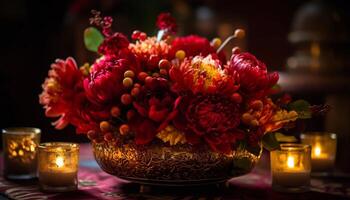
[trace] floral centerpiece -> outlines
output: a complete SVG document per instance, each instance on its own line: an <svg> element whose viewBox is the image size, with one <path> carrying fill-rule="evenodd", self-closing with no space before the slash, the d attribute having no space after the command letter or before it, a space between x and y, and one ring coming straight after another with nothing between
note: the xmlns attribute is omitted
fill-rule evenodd
<svg viewBox="0 0 350 200"><path fill-rule="evenodd" d="M209 180L224 180L239 173L239 168L245 173L249 171L259 157L261 144L269 148L278 148L273 132L286 126L290 127L297 119L310 117L311 109L305 101L292 102L286 95L274 101L271 97L278 89L276 85L279 77L277 72L269 73L265 64L248 52L243 52L237 47L233 49L231 57L226 57L222 50L223 46L232 39L244 38L244 31L239 29L223 43L217 37L211 41L196 35L176 36L177 26L174 18L167 13L159 14L156 24L159 30L158 36L149 36L145 33L137 30L132 33L130 41L123 33L111 31L112 17L101 17L100 12L93 11L94 16L90 23L101 28L102 33L92 26L84 31L84 41L87 49L96 52L99 57L91 65L87 63L79 67L73 58L59 59L52 64L48 76L43 85L43 91L40 97L40 103L44 106L46 116L59 118L52 124L59 130L70 124L76 127L76 132L86 134L93 144L96 159L104 170L123 178L144 182L148 180L175 182Z"/></svg>

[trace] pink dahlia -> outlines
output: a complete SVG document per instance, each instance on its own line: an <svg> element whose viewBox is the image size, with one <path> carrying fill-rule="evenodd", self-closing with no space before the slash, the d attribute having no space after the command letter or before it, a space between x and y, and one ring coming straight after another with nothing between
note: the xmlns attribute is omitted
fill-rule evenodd
<svg viewBox="0 0 350 200"><path fill-rule="evenodd" d="M124 72L128 69L128 64L127 60L123 59L118 60L112 57L101 57L92 65L91 70L90 77L84 79L84 88L87 96L90 101L96 104L101 105L110 103L114 100L119 98L122 93L124 88L122 83L124 76L123 77Z"/></svg>
<svg viewBox="0 0 350 200"><path fill-rule="evenodd" d="M228 68L228 72L232 74L236 72L239 77L239 81L241 90L248 95L259 96L264 95L271 87L277 83L279 77L277 72L269 73L267 71L266 65L250 53L237 53L232 55Z"/></svg>

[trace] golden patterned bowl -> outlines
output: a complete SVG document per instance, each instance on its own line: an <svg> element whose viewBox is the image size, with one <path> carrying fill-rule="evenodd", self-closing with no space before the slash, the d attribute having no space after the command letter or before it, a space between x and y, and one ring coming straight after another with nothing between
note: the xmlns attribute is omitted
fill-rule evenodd
<svg viewBox="0 0 350 200"><path fill-rule="evenodd" d="M116 146L115 144L103 143L92 143L95 159L104 171L117 177L126 180L147 185L162 185L173 186L196 185L203 185L223 182L231 178L243 175L249 173L256 164L260 157L261 153L257 156L243 149L235 151L230 154L225 154L214 152L206 147L198 148L194 148L190 145L180 145L170 146L163 143L153 143L143 147L140 147L133 144L125 144L121 146Z"/></svg>

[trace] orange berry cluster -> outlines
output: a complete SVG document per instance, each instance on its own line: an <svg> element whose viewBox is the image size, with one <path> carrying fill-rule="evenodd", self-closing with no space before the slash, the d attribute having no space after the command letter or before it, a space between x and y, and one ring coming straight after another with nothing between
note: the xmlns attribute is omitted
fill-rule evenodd
<svg viewBox="0 0 350 200"><path fill-rule="evenodd" d="M129 108L136 99L145 88L145 86L153 84L154 79L163 76L163 77L168 75L168 71L171 67L171 63L166 59L161 59L158 63L158 68L153 72L140 72L136 75L134 71L128 70L124 72L124 78L122 82L124 87L128 92L122 94L120 99L121 105L111 107L110 113L112 117L112 121L104 121L100 122L100 134L98 134L94 131L89 131L88 136L92 141L97 142L107 141L106 142L116 141L116 136L118 135L122 137L127 135L131 132L129 125L125 122L130 120L136 115L136 111L131 108L125 112L121 112L127 107ZM119 128L112 125L115 118L124 123L119 126ZM140 33L134 32L135 36L142 37Z"/></svg>
<svg viewBox="0 0 350 200"><path fill-rule="evenodd" d="M262 111L264 106L262 101L260 100L256 100L250 103L248 112L243 113L241 117L242 122L247 125L250 126L254 127L259 126L259 119L260 119L262 115Z"/></svg>

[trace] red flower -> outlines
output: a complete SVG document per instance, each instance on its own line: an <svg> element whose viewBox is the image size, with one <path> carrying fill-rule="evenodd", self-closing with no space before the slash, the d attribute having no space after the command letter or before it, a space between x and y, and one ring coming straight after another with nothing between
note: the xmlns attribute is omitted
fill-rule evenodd
<svg viewBox="0 0 350 200"><path fill-rule="evenodd" d="M190 35L188 36L182 37L178 37L173 40L170 54L174 57L176 52L179 50L181 50L185 51L187 57L201 55L205 57L206 56L213 53L213 57L219 58L219 59L224 65L226 62L226 58L223 52L220 52L217 56L215 48L211 46L209 41L206 38L195 35Z"/></svg>
<svg viewBox="0 0 350 200"><path fill-rule="evenodd" d="M84 88L87 96L90 101L94 103L99 105L104 104L111 103L112 100L117 99L122 93L124 88L122 82L124 77L123 74L128 68L128 64L127 60L123 59L118 60L114 58L110 57L103 57L98 59L92 67L90 77L84 80Z"/></svg>
<svg viewBox="0 0 350 200"><path fill-rule="evenodd" d="M99 53L106 56L105 57L117 59L125 59L128 61L130 70L131 69L136 73L140 72L139 63L136 57L133 53L128 47L129 47L129 42L126 36L121 33L114 33L114 34L105 38L103 42L99 47L98 49L98 53Z"/></svg>
<svg viewBox="0 0 350 200"><path fill-rule="evenodd" d="M142 41L137 41L134 45L132 42L129 46L130 51L134 54L137 59L142 67L144 68L144 71L150 71L154 70L158 68L158 64L161 59L166 59L170 60L171 59L169 55L170 48L169 44L162 40L161 41L157 41L155 37L149 37Z"/></svg>
<svg viewBox="0 0 350 200"><path fill-rule="evenodd" d="M187 141L192 144L196 144L203 140L215 151L219 151L228 153L232 148L237 139L242 139L243 135L243 132L237 130L237 126L239 125L240 121L239 105L234 103L228 99L221 96L213 95L209 96L199 96L189 97L180 103L179 111L185 110L184 113L179 114L177 118L174 119L174 126L180 130L185 132Z"/></svg>
<svg viewBox="0 0 350 200"><path fill-rule="evenodd" d="M89 130L98 128L98 124L96 121L109 117L109 112L105 112L100 109L92 108L87 101L83 87L83 76L81 72L78 68L74 59L69 57L65 60L57 59L56 62L51 65L51 69L49 72L49 77L47 78L42 86L43 90L39 97L39 101L44 107L46 109L45 114L49 117L59 117L59 119L52 124L58 129L62 129L69 124L76 126L77 133L85 133Z"/></svg>
<svg viewBox="0 0 350 200"><path fill-rule="evenodd" d="M275 72L268 74L266 66L263 62L259 61L256 57L249 53L239 53L232 55L231 60L227 69L229 73L237 73L239 77L240 89L241 87L242 91L248 95L252 95L256 97L266 95L266 93L271 87L277 83L279 77L277 72Z"/></svg>
<svg viewBox="0 0 350 200"><path fill-rule="evenodd" d="M76 103L74 111L74 115L71 115L70 123L76 127L76 132L78 133L82 133L86 134L87 132L91 130L98 131L100 130L99 126L100 122L106 120L110 118L110 107L108 106L99 106L95 104L92 104L86 97L84 93L79 99Z"/></svg>
<svg viewBox="0 0 350 200"><path fill-rule="evenodd" d="M121 50L129 47L129 42L126 36L121 33L119 33L117 32L110 36L105 38L101 45L100 45L98 49L98 53L105 55L118 55L120 51Z"/></svg>
<svg viewBox="0 0 350 200"><path fill-rule="evenodd" d="M162 13L158 15L156 24L157 26L160 30L164 30L168 31L172 33L176 33L177 31L177 26L175 18L172 17L170 13Z"/></svg>
<svg viewBox="0 0 350 200"><path fill-rule="evenodd" d="M134 102L133 107L138 111L138 116L131 120L130 125L131 128L136 134L135 140L136 144L146 144L153 140L157 133L166 127L170 122L172 120L176 117L178 113L174 99L170 95L166 95L161 99L157 98L153 96L148 101L142 102Z"/></svg>
<svg viewBox="0 0 350 200"><path fill-rule="evenodd" d="M130 125L131 128L136 134L135 140L137 144L146 144L153 140L157 133L163 129L175 118L178 113L177 106L178 101L173 93L169 92L168 80L161 78L154 78L149 85L142 86L141 90L137 98L133 103L133 107L137 112L137 117L131 120Z"/></svg>
<svg viewBox="0 0 350 200"><path fill-rule="evenodd" d="M211 55L206 56L208 57L196 56L190 60L186 59L182 62L180 66L173 66L169 71L169 76L173 82L172 89L174 92L179 93L185 91L191 91L191 93L196 94L200 93L203 94L211 94L218 93L226 95L230 95L236 91L239 87L235 83L235 79L229 75L225 74L224 69L223 71L218 59L213 59Z"/></svg>

